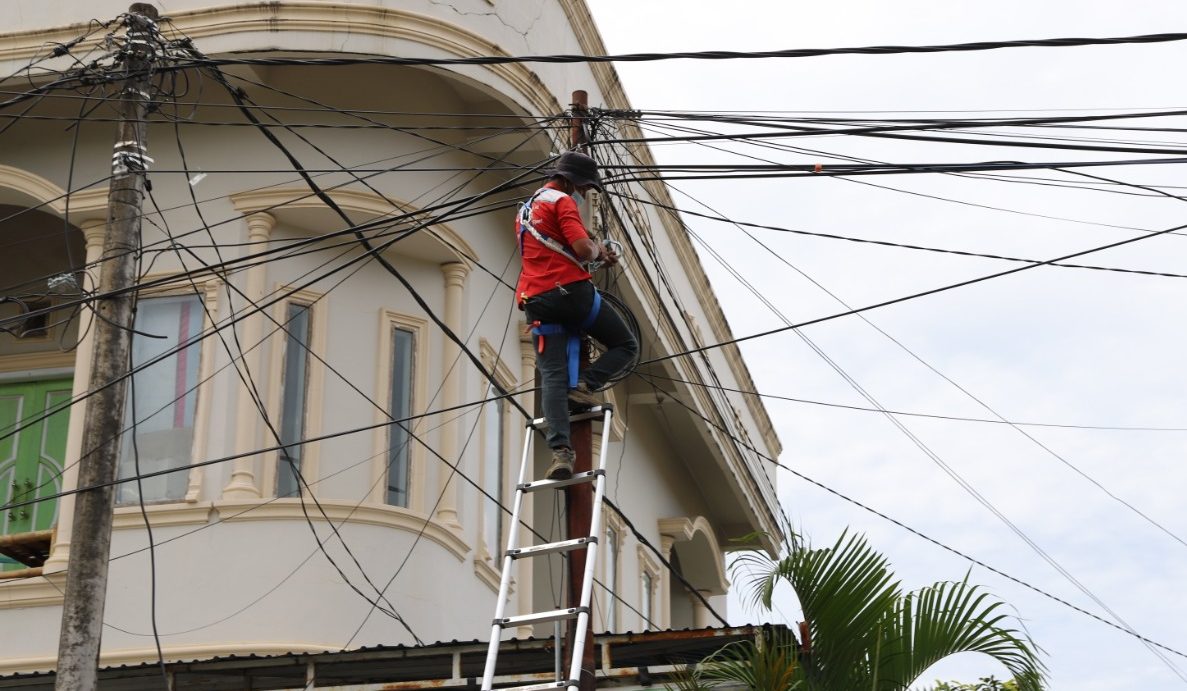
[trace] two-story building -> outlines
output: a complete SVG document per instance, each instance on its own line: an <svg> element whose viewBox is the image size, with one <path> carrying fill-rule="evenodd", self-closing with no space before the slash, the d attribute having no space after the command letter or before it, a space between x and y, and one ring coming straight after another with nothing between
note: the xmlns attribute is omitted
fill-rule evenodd
<svg viewBox="0 0 1187 691"><path fill-rule="evenodd" d="M177 469L118 486L102 653L104 666L156 660L150 616L154 582L156 623L166 660L312 652L390 645L486 638L496 595L507 516L489 496L509 504L526 429L524 418L509 400L485 402L495 388L433 320L445 323L506 390L534 388L534 354L511 289L519 269L511 203L535 189L526 184L489 195L568 146L568 95L582 88L595 108L625 112L631 107L610 64L398 65L375 59L607 53L582 0L307 0L260 3L178 0L162 8L161 32L212 57L361 58L347 65L241 65L222 68L262 125L252 125L212 71L194 68L157 75L147 138L152 194L145 202L132 390L119 466L120 478ZM93 342L92 315L79 296L93 291L104 242L116 112L110 103L120 84L69 83L0 109L0 320L0 506L76 488ZM612 390L617 419L610 439L608 495L623 512L605 511L594 630L620 632L719 625L685 581L724 613L729 540L758 531L781 535L773 468L751 449L776 458L781 447L760 400L701 385L755 389L737 347L727 346L648 365ZM689 239L671 215L614 197L590 204L589 223L623 243L628 254L607 287L630 307L640 326L645 360L731 339L731 332ZM0 676L53 669L66 573L71 567L73 494L3 510L0 525ZM55 3L17 1L0 38L1 101L48 81L103 54L110 27L95 26L128 10L125 2ZM561 557L522 562L515 574L508 613L549 609L562 591ZM553 497L539 497L525 513L537 532L554 540L564 523ZM351 224L383 242L418 227L380 253L413 287L415 295L358 245ZM646 146L594 145L595 158L651 164ZM318 198L263 129L273 133L350 221ZM663 185L649 181L615 188L631 196L673 205ZM141 502L152 526L156 569L151 568ZM630 121L615 121L616 132L640 138ZM48 53L81 35L65 57ZM515 400L534 412L530 391Z"/></svg>

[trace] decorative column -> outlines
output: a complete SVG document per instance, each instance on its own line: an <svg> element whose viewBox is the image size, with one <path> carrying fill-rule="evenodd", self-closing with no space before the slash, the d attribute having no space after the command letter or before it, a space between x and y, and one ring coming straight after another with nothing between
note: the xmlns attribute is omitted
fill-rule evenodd
<svg viewBox="0 0 1187 691"><path fill-rule="evenodd" d="M440 265L444 280L444 300L443 321L460 338L463 332L462 309L465 281L471 267L461 262L451 262ZM451 339L443 338L442 365L444 369L444 378L442 392L442 407L448 409L461 403L461 370L465 365L459 360L460 349ZM460 532L461 527L458 515L457 483L452 482L452 470L443 464L438 467L438 490L441 497L436 514L437 520L446 526ZM463 460L459 457L460 417L444 423L441 430L440 453L447 461L461 465ZM444 417L454 416L454 413L446 413Z"/></svg>
<svg viewBox="0 0 1187 691"><path fill-rule="evenodd" d="M671 627L671 614L672 610L671 595L671 570L663 567L660 571L659 597L660 611L659 624L666 629ZM669 564L671 563L673 548L675 541L675 537L667 534L660 534L660 550L663 557Z"/></svg>
<svg viewBox="0 0 1187 691"><path fill-rule="evenodd" d="M235 439L234 453L246 453L258 448L257 432L260 413L246 385L240 382L236 404ZM256 483L255 469L259 454L255 454L234 459L230 481L223 489L223 498L228 499L245 499L260 498L261 492ZM246 350L238 365L257 377L261 371L260 362L263 348L259 346L265 318L264 314L254 313L242 320L241 343ZM245 248L245 254L249 255L266 250L275 222L275 217L259 211L247 217L248 233L248 244ZM247 270L245 292L247 298L256 303L263 298L266 281L266 263L259 262Z"/></svg>
<svg viewBox="0 0 1187 691"><path fill-rule="evenodd" d="M701 599L692 593L687 593L692 604L693 616L693 628L702 629L709 627L711 624L711 617L710 612ZM706 601L711 594L709 590L698 589L697 591Z"/></svg>
<svg viewBox="0 0 1187 691"><path fill-rule="evenodd" d="M530 415L534 409L535 394L532 390L535 379L535 351L531 334L525 334L520 340L521 369L520 374L520 389L530 389L518 395L520 402ZM520 614L529 614L534 612L533 559L519 559L516 581ZM520 509L521 519L525 524L531 526L534 520L533 502L530 497L526 497ZM531 637L534 633L533 625L519 627L516 635L521 638ZM531 433L530 429L523 425L517 425L524 437ZM529 461L529 478L533 466L531 457ZM521 438L518 448L522 450L525 439ZM525 324L521 323L520 333L525 333ZM533 440L533 449L537 443L542 437ZM514 457L517 464L523 457Z"/></svg>
<svg viewBox="0 0 1187 691"><path fill-rule="evenodd" d="M207 347L201 349L198 379L199 383L197 408L193 424L196 432L192 447L192 457L195 462L206 460L210 434L208 431L213 391L213 377L215 373L215 348ZM202 323L203 332L212 328L219 313L219 293L224 282L219 279L209 279L203 286L206 315ZM201 495L203 482L208 469L204 467L190 469L185 502L197 503Z"/></svg>
<svg viewBox="0 0 1187 691"><path fill-rule="evenodd" d="M58 499L56 532L51 554L43 566L43 574L64 571L68 561L70 544L73 531L73 519L75 504L75 495L67 495ZM86 410L86 400L72 404L67 434L65 456L66 467L63 472L61 490L77 489L79 469L78 464L82 450L83 426ZM93 353L93 333L88 320L94 318L90 312L83 310L79 325L80 340L76 349L72 389L72 400L77 400L86 393L90 378ZM81 229L85 238L85 261L88 267L86 273L89 278L83 288L93 288L98 285L99 261L101 257L106 233L106 220L95 219L82 222Z"/></svg>

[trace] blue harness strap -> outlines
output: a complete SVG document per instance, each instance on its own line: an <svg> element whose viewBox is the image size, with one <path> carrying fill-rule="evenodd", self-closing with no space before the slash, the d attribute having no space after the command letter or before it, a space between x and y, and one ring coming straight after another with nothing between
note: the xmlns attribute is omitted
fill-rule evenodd
<svg viewBox="0 0 1187 691"><path fill-rule="evenodd" d="M593 301L590 311L579 327L579 331L575 333L566 329L563 324L540 324L532 327L531 333L541 339L538 351L543 352L543 337L551 335L559 335L563 334L567 336L566 351L568 370L569 389L575 388L579 380L579 366L581 337L592 325L599 314L602 304L602 299L600 294L595 288Z"/></svg>

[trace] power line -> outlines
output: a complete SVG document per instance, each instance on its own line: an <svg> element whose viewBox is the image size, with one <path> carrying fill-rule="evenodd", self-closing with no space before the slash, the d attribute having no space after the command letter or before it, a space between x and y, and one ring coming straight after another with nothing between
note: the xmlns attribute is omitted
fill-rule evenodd
<svg viewBox="0 0 1187 691"><path fill-rule="evenodd" d="M983 258L1029 264L1043 263L1039 260L995 254L940 248L849 236L739 221L722 216L693 211L638 197L629 197L633 200L659 208L705 219L728 223L739 226L813 237L884 246L960 256ZM1174 278L1187 278L1187 274L1182 274L1113 267L1052 262L1046 265L1055 267L1081 269ZM627 197L624 193L610 192L616 196Z"/></svg>
<svg viewBox="0 0 1187 691"><path fill-rule="evenodd" d="M728 392L774 400L864 412L888 413L894 415L962 422L1062 429L1141 432L1187 432L1187 427L1129 426L1117 426L1038 422L996 419L926 413L869 407L763 393L758 391L718 386L655 373L647 373L648 378L677 382L705 388L714 388Z"/></svg>
<svg viewBox="0 0 1187 691"><path fill-rule="evenodd" d="M1006 516L899 419L885 411L881 403L800 330L796 334L852 387L860 395L877 408L882 409L888 420L927 456L981 504L988 509L1062 575L1125 626L1129 626L1125 621L1044 550ZM1106 494L1179 543L1187 546L1183 539L1128 502L1119 497L1094 478L1085 473L1073 464L1019 428L1018 431ZM736 278L770 308L772 312L786 323L791 322L711 247L689 229L691 235ZM861 314L857 315L917 360L993 413L998 414L982 401L918 356ZM818 286L845 307L850 306L764 244L759 242L762 247ZM1183 679L1182 673L1157 651L1150 649ZM748 231L742 231L758 242Z"/></svg>
<svg viewBox="0 0 1187 691"><path fill-rule="evenodd" d="M520 63L546 63L561 64L582 63L649 62L676 59L718 60L821 57L832 55L879 55L966 52L1022 47L1073 47L1102 45L1147 44L1187 40L1187 33L1163 33L1122 37L1096 38L1057 38L909 46L877 46L813 49L790 49L767 51L710 51L655 53L637 53L593 56L576 54L514 56L481 56L457 58L441 58L386 56L317 58L196 58L190 61L180 61L170 69L177 70L200 66L254 65L259 66L307 66L396 65L424 66L435 65L496 65Z"/></svg>
<svg viewBox="0 0 1187 691"><path fill-rule="evenodd" d="M745 446L761 458L800 479L818 487L835 496L883 519L969 562L1067 607L1090 617L1099 622L1133 637L1144 643L1158 648L1183 658L1187 658L1187 653L1175 649L1160 643L1078 606L1062 598L1009 574L943 543L901 522L806 475L764 454L722 428L674 395L670 399L692 414L726 434L737 444ZM640 372L635 375L646 380L649 376Z"/></svg>
<svg viewBox="0 0 1187 691"><path fill-rule="evenodd" d="M1149 232L1154 232L1144 228L1029 212L979 203L909 190L850 177L834 177L833 179L913 196L941 201L977 208L1013 214L1086 225ZM741 143L762 148L819 156L828 159L865 163L886 163L882 161L839 154L808 148L776 143L742 139ZM974 173L950 173L951 176L971 179L1000 181L1006 176L995 176L989 173ZM699 141L700 146L760 161L769 161L766 159L729 150ZM706 131L689 128L675 128L681 131L690 131L701 133ZM654 129L654 124L649 126Z"/></svg>
<svg viewBox="0 0 1187 691"><path fill-rule="evenodd" d="M1164 235L1186 228L1187 224L1183 224L1141 236L1134 237L1047 260L919 292L854 309L817 318L794 324L695 348L684 352L674 353L641 362L641 366L678 357L682 357L729 345L751 340L872 310L978 283L1058 262Z"/></svg>
<svg viewBox="0 0 1187 691"><path fill-rule="evenodd" d="M360 232L354 232L360 243L374 259L404 287L421 308L449 339L455 343L484 377L501 393L507 393L492 373L488 371L478 358L438 316L434 313L421 295L394 265L388 261L378 252L395 241L390 241L377 248ZM349 217L317 184L312 178L302 172L302 177L316 196L348 224L352 223ZM268 129L260 129L261 133L288 159L295 169L300 171L302 167L290 151ZM237 104L248 101L241 92L232 87L220 71L215 70L219 81L230 94ZM259 121L251 110L242 109L244 116L254 123ZM530 419L530 415L515 399L509 399L526 418ZM463 202L454 209L460 210L469 204ZM409 231L404 237L421 228L428 224L421 224L419 228ZM195 55L199 55L195 49L190 48ZM524 177L523 173L515 179Z"/></svg>
<svg viewBox="0 0 1187 691"><path fill-rule="evenodd" d="M352 275L361 269L363 265L362 261L369 255L365 254L360 257L348 261L341 266L325 273L317 275L312 279L287 290L278 291L280 294L261 305L254 303L256 308L249 311L230 315L224 324L214 326L209 330L197 335L183 343L177 345L129 372L126 376L131 376L143 369L149 367L198 342L218 333L222 330L233 325L258 311L262 312L267 316L266 308L317 282L349 267L354 263L358 266L334 285L339 285ZM52 413L48 411L37 419L26 419L21 421L23 424L15 428L9 428L1 438L10 436L48 416ZM51 412L57 412L89 397L96 392L92 391L66 402ZM345 256L349 251L345 251L305 273L301 278L314 274L321 268L330 264L337 258ZM256 348L284 325L278 324L277 328L260 341L251 347ZM232 357L232 360L217 371L212 376L216 375L226 367L234 365L237 359ZM180 395L185 396L205 382L198 382L195 386ZM186 271L177 278L188 278L193 272ZM51 478L41 486L43 487L54 481L57 478ZM443 214L438 220L444 219L447 214ZM161 409L173 403L167 402ZM139 285L143 286L145 282L141 281ZM352 387L357 391L357 387ZM322 359L314 354L320 360Z"/></svg>

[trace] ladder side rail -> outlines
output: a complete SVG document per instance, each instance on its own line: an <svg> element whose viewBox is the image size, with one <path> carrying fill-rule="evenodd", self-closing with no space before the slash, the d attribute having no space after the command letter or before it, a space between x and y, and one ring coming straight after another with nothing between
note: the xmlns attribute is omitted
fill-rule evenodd
<svg viewBox="0 0 1187 691"><path fill-rule="evenodd" d="M519 517L523 499L526 493L518 488L524 484L531 457L532 440L534 436L530 427L525 434L525 441L509 529L506 548L503 555L503 564L497 601L485 665L481 689L488 691L492 686L502 629L498 622L504 618L506 601L507 601L513 560L510 553L517 543L519 527Z"/></svg>
<svg viewBox="0 0 1187 691"><path fill-rule="evenodd" d="M582 584L580 607L582 608L577 620L573 644L570 648L572 657L570 665L569 681L573 683L568 687L569 691L578 690L577 682L581 679L581 667L583 659L586 639L591 625L591 601L598 542L592 540L588 546ZM590 533L593 536L600 526L601 513L604 496L606 476L604 472L597 477L595 484L595 495L591 514ZM604 418L598 468L604 471L608 454L612 413L612 409L606 407Z"/></svg>

